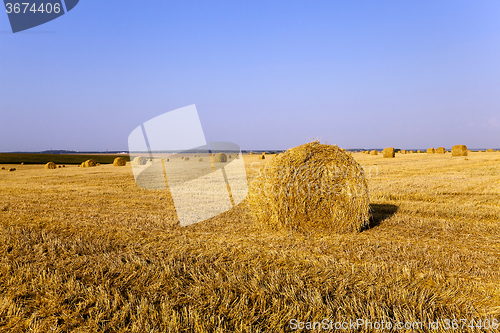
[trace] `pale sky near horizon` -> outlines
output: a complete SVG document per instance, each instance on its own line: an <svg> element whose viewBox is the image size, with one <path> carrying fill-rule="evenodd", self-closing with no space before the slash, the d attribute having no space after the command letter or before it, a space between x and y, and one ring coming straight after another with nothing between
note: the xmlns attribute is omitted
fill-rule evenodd
<svg viewBox="0 0 500 333"><path fill-rule="evenodd" d="M128 135L139 125L166 112L195 103L207 141L225 141L237 143L244 149L286 149L316 139L346 148L382 148L387 146L410 149L466 144L471 148L500 148L500 2L496 1L203 1L108 1L82 0L73 10L57 19L24 32L12 34L6 13L0 13L0 152L62 149L86 151L127 150Z"/></svg>

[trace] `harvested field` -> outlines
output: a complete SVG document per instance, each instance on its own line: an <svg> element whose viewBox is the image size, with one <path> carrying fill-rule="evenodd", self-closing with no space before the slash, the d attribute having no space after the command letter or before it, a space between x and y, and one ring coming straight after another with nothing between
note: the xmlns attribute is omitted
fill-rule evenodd
<svg viewBox="0 0 500 333"><path fill-rule="evenodd" d="M395 159L356 153L351 156L365 168L372 213L370 228L358 234L300 232L262 229L253 221L246 201L229 211L206 221L186 227L179 227L172 199L167 191L142 189L136 186L130 167L117 168L109 164L96 168L81 169L73 165L47 171L42 164L4 164L0 179L0 332L149 332L275 332L290 331L289 320L313 321L325 318L338 321L360 318L393 321L426 321L453 318L500 319L500 202L500 158L497 153L472 153L466 157L453 157L449 155L405 154ZM259 172L259 168L274 159L259 160L258 155L243 155L250 182ZM6 172L15 167L17 172Z"/></svg>

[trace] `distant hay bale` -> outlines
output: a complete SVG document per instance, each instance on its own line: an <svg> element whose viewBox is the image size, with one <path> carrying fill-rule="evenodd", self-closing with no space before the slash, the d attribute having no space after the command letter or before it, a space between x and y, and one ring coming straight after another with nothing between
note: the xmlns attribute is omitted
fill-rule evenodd
<svg viewBox="0 0 500 333"><path fill-rule="evenodd" d="M395 156L395 149L392 147L386 147L388 148L384 148L382 152L384 158L394 158Z"/></svg>
<svg viewBox="0 0 500 333"><path fill-rule="evenodd" d="M232 158L232 155L228 154L230 155L227 155L228 158Z"/></svg>
<svg viewBox="0 0 500 333"><path fill-rule="evenodd" d="M494 152L494 149L487 149L486 152Z"/></svg>
<svg viewBox="0 0 500 333"><path fill-rule="evenodd" d="M267 157L265 155L261 155L260 154L259 159L264 159Z"/></svg>
<svg viewBox="0 0 500 333"><path fill-rule="evenodd" d="M253 155L255 153L251 152L250 151L249 155Z"/></svg>
<svg viewBox="0 0 500 333"><path fill-rule="evenodd" d="M169 159L166 159L166 162L169 162Z"/></svg>
<svg viewBox="0 0 500 333"><path fill-rule="evenodd" d="M67 166L63 165L61 166L64 168Z"/></svg>
<svg viewBox="0 0 500 333"><path fill-rule="evenodd" d="M96 163L96 166L100 166L101 164L100 163Z"/></svg>
<svg viewBox="0 0 500 333"><path fill-rule="evenodd" d="M137 156L133 159L132 164L137 165L146 165L147 161L147 159L145 157L141 156Z"/></svg>
<svg viewBox="0 0 500 333"><path fill-rule="evenodd" d="M10 168L9 171L16 171L16 168Z"/></svg>
<svg viewBox="0 0 500 333"><path fill-rule="evenodd" d="M434 148L428 148L427 150L427 154L435 154L436 152Z"/></svg>
<svg viewBox="0 0 500 333"><path fill-rule="evenodd" d="M2 170L5 170L5 167L2 167Z"/></svg>
<svg viewBox="0 0 500 333"><path fill-rule="evenodd" d="M56 164L53 162L49 162L45 165L45 169L56 169Z"/></svg>
<svg viewBox="0 0 500 333"><path fill-rule="evenodd" d="M378 151L376 150L372 150L370 153L370 155L378 155Z"/></svg>
<svg viewBox="0 0 500 333"><path fill-rule="evenodd" d="M82 163L82 166L85 167L94 167L98 164L93 159L89 159Z"/></svg>
<svg viewBox="0 0 500 333"><path fill-rule="evenodd" d="M368 151L364 151L365 154L370 154L370 151L366 150Z"/></svg>
<svg viewBox="0 0 500 333"><path fill-rule="evenodd" d="M203 162L203 158L199 158L198 160L199 162Z"/></svg>
<svg viewBox="0 0 500 333"><path fill-rule="evenodd" d="M417 153L421 153L421 150L417 150Z"/></svg>
<svg viewBox="0 0 500 333"><path fill-rule="evenodd" d="M439 154L444 154L446 153L446 149L443 147L439 147L436 149L436 153Z"/></svg>
<svg viewBox="0 0 500 333"><path fill-rule="evenodd" d="M226 162L227 162L227 155L224 153L218 153L213 156L213 161L217 163Z"/></svg>
<svg viewBox="0 0 500 333"><path fill-rule="evenodd" d="M402 154L406 154L407 152L408 151L401 149L403 150L400 150L401 155Z"/></svg>
<svg viewBox="0 0 500 333"><path fill-rule="evenodd" d="M255 178L249 189L248 201L252 212L258 224L277 229L289 229L303 231L310 231L316 229L339 233L358 232L368 225L370 216L368 189L363 170L360 166L346 151L335 146L312 142L291 149L278 155L267 163L260 175Z"/></svg>
<svg viewBox="0 0 500 333"><path fill-rule="evenodd" d="M184 156L181 156L181 159L184 159Z"/></svg>
<svg viewBox="0 0 500 333"><path fill-rule="evenodd" d="M113 162L113 166L126 166L126 162L125 158L121 157L116 157L118 158L115 158Z"/></svg>
<svg viewBox="0 0 500 333"><path fill-rule="evenodd" d="M452 148L452 156L467 156L468 154L468 150L466 145L454 145Z"/></svg>
<svg viewBox="0 0 500 333"><path fill-rule="evenodd" d="M22 162L21 165L24 165L24 162Z"/></svg>
<svg viewBox="0 0 500 333"><path fill-rule="evenodd" d="M184 161L188 161L191 159L188 157L186 157L185 156Z"/></svg>
<svg viewBox="0 0 500 333"><path fill-rule="evenodd" d="M59 165L58 168L61 168L61 165Z"/></svg>

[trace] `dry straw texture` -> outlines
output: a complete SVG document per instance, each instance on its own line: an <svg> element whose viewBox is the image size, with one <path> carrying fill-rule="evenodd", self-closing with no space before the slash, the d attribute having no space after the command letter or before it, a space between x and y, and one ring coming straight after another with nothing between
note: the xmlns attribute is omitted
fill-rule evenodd
<svg viewBox="0 0 500 333"><path fill-rule="evenodd" d="M186 157L185 156L184 161L188 161L191 159L188 157Z"/></svg>
<svg viewBox="0 0 500 333"><path fill-rule="evenodd" d="M494 149L487 149L486 152L494 152Z"/></svg>
<svg viewBox="0 0 500 333"><path fill-rule="evenodd" d="M97 165L95 161L93 159L89 159L82 163L82 166L85 167L95 167Z"/></svg>
<svg viewBox="0 0 500 333"><path fill-rule="evenodd" d="M369 224L369 199L367 185L362 168L346 151L335 146L321 144L316 141L288 150L269 161L250 186L248 200L253 215L260 226L268 226L274 229L290 229L304 231L311 231L315 229L338 233L357 232Z"/></svg>
<svg viewBox="0 0 500 333"><path fill-rule="evenodd" d="M368 151L363 152L366 154L370 154L370 151L366 150Z"/></svg>
<svg viewBox="0 0 500 333"><path fill-rule="evenodd" d="M378 151L377 150L373 150L369 153L372 155L378 155Z"/></svg>
<svg viewBox="0 0 500 333"><path fill-rule="evenodd" d="M213 156L213 161L218 163L223 162L227 162L227 155L224 153L218 153Z"/></svg>
<svg viewBox="0 0 500 333"><path fill-rule="evenodd" d="M45 169L56 169L56 164L53 162L49 162L45 165Z"/></svg>
<svg viewBox="0 0 500 333"><path fill-rule="evenodd" d="M439 147L436 149L436 153L439 154L445 154L446 152L445 148L443 147Z"/></svg>
<svg viewBox="0 0 500 333"><path fill-rule="evenodd" d="M466 145L454 145L452 148L452 156L467 156L468 154L468 149Z"/></svg>
<svg viewBox="0 0 500 333"><path fill-rule="evenodd" d="M126 161L125 159L121 157L118 157L114 159L113 164L115 166L126 166Z"/></svg>
<svg viewBox="0 0 500 333"><path fill-rule="evenodd" d="M435 154L435 152L436 152L434 148L428 148L427 150L427 154Z"/></svg>
<svg viewBox="0 0 500 333"><path fill-rule="evenodd" d="M135 165L145 165L147 163L147 159L146 158L141 156L138 156L134 158L132 162Z"/></svg>
<svg viewBox="0 0 500 333"><path fill-rule="evenodd" d="M384 158L394 158L395 156L395 149L391 147L386 147L388 148L384 148L382 152Z"/></svg>

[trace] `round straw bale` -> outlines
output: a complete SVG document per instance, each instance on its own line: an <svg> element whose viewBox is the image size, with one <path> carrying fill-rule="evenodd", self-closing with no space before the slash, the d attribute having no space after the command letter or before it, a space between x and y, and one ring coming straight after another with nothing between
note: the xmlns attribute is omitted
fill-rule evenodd
<svg viewBox="0 0 500 333"><path fill-rule="evenodd" d="M417 150L417 153L421 153L421 150Z"/></svg>
<svg viewBox="0 0 500 333"><path fill-rule="evenodd" d="M126 162L125 158L121 157L118 157L114 159L113 164L115 166L126 166Z"/></svg>
<svg viewBox="0 0 500 333"><path fill-rule="evenodd" d="M494 152L494 149L487 149L486 152Z"/></svg>
<svg viewBox="0 0 500 333"><path fill-rule="evenodd" d="M253 155L255 153L251 152L250 151L249 155Z"/></svg>
<svg viewBox="0 0 500 333"><path fill-rule="evenodd" d="M65 166L66 165L62 165L63 169Z"/></svg>
<svg viewBox="0 0 500 333"><path fill-rule="evenodd" d="M91 159L88 160L87 159L84 163L83 161L83 167L95 167L96 165L96 164L95 160Z"/></svg>
<svg viewBox="0 0 500 333"><path fill-rule="evenodd" d="M395 156L395 149L392 147L386 147L388 148L384 148L382 152L384 158L394 158Z"/></svg>
<svg viewBox="0 0 500 333"><path fill-rule="evenodd" d="M452 148L452 156L467 156L468 154L468 150L466 145L454 145Z"/></svg>
<svg viewBox="0 0 500 333"><path fill-rule="evenodd" d="M169 162L169 159L166 159L166 162Z"/></svg>
<svg viewBox="0 0 500 333"><path fill-rule="evenodd" d="M370 155L378 155L378 151L376 150L372 150L370 153Z"/></svg>
<svg viewBox="0 0 500 333"><path fill-rule="evenodd" d="M267 157L265 155L261 155L260 154L259 159L264 159Z"/></svg>
<svg viewBox="0 0 500 333"><path fill-rule="evenodd" d="M232 158L232 155L228 154L230 155L227 155L228 158Z"/></svg>
<svg viewBox="0 0 500 333"><path fill-rule="evenodd" d="M24 165L24 162L22 162L21 165Z"/></svg>
<svg viewBox="0 0 500 333"><path fill-rule="evenodd" d="M436 153L439 154L445 154L446 152L445 148L443 147L439 147L436 149Z"/></svg>
<svg viewBox="0 0 500 333"><path fill-rule="evenodd" d="M403 150L400 150L401 155L402 154L406 154L407 152L408 151L401 149Z"/></svg>
<svg viewBox="0 0 500 333"><path fill-rule="evenodd" d="M427 154L435 154L435 152L436 152L434 148L430 148L428 149L427 150Z"/></svg>
<svg viewBox="0 0 500 333"><path fill-rule="evenodd" d="M49 162L45 165L45 169L56 169L56 164L53 162Z"/></svg>
<svg viewBox="0 0 500 333"><path fill-rule="evenodd" d="M248 200L252 212L258 224L276 229L289 229L305 231L316 229L337 233L358 232L368 225L370 214L368 190L363 170L357 162L344 150L332 145L321 144L316 141L290 149L278 155L267 163L260 175L256 177L250 186Z"/></svg>
<svg viewBox="0 0 500 333"><path fill-rule="evenodd" d="M227 155L224 153L218 153L213 156L213 161L217 163L223 162L227 162Z"/></svg>
<svg viewBox="0 0 500 333"><path fill-rule="evenodd" d="M137 165L146 165L147 161L147 159L145 157L141 156L137 156L133 159L132 164Z"/></svg>
<svg viewBox="0 0 500 333"><path fill-rule="evenodd" d="M370 154L370 151L366 150L368 151L363 152L366 154Z"/></svg>
<svg viewBox="0 0 500 333"><path fill-rule="evenodd" d="M16 168L10 168L9 171L16 171Z"/></svg>
<svg viewBox="0 0 500 333"><path fill-rule="evenodd" d="M203 162L203 158L199 158L198 160L199 162Z"/></svg>
<svg viewBox="0 0 500 333"><path fill-rule="evenodd" d="M184 161L188 161L191 159L188 157L186 157L185 156Z"/></svg>
<svg viewBox="0 0 500 333"><path fill-rule="evenodd" d="M5 167L2 167L2 170L5 170Z"/></svg>
<svg viewBox="0 0 500 333"><path fill-rule="evenodd" d="M96 163L96 166L100 166L101 164L100 163Z"/></svg>

